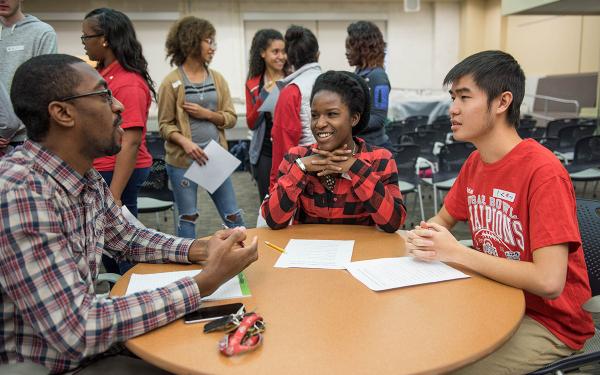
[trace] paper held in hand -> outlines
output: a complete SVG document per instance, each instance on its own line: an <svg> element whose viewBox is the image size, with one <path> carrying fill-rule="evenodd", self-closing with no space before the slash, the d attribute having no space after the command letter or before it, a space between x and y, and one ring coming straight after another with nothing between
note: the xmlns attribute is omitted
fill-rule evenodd
<svg viewBox="0 0 600 375"><path fill-rule="evenodd" d="M215 192L240 164L240 160L233 156L218 143L213 140L203 149L209 159L204 166L200 166L195 160L185 173L184 177L196 183L205 189L211 194Z"/></svg>
<svg viewBox="0 0 600 375"><path fill-rule="evenodd" d="M377 291L429 283L445 281L471 277L443 263L438 261L427 262L418 260L412 257L400 257L398 258L384 258L353 262L348 264L346 268L353 276L372 290Z"/></svg>

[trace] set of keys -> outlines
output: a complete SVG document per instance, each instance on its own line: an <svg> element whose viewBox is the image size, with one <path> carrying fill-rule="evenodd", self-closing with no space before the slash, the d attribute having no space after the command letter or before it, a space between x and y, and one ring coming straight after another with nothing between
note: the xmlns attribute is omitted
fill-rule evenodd
<svg viewBox="0 0 600 375"><path fill-rule="evenodd" d="M227 334L219 343L219 349L225 356L232 356L254 350L262 344L263 338L262 333L265 329L265 324L261 316L253 312L246 313L243 305L238 312L213 321L204 325L204 333L208 333L218 331L223 331Z"/></svg>

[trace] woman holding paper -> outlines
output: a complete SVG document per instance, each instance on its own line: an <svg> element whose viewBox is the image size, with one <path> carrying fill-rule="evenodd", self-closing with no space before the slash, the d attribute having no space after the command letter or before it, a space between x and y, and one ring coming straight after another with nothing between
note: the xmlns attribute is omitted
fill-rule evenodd
<svg viewBox="0 0 600 375"><path fill-rule="evenodd" d="M158 108L159 127L162 137L166 140L165 145L167 170L180 216L176 234L182 237L196 238L195 223L199 215L197 207L197 184L184 177L186 170L194 160L202 166L209 160L203 150L212 140L218 142L227 149L224 129L232 128L237 120L227 83L222 75L208 67L214 56L217 47L214 26L208 21L191 16L178 20L171 28L166 41L167 56L176 69L166 76L159 89ZM227 178L221 186L210 195L225 225L231 227L244 225L242 213L238 207L231 178Z"/></svg>
<svg viewBox="0 0 600 375"><path fill-rule="evenodd" d="M262 200L268 192L269 184L269 178L272 162L272 150L271 129L273 124L271 112L259 110L265 100L274 89L277 81L285 77L285 67L286 63L285 44L283 36L279 31L272 29L262 29L257 32L252 41L250 52L248 78L245 86L246 96L246 116L248 128L253 130L253 134L249 152L252 174L258 186L260 200Z"/></svg>
<svg viewBox="0 0 600 375"><path fill-rule="evenodd" d="M315 144L290 148L279 166L278 179L260 208L268 225L273 229L285 228L293 217L294 223L318 223L376 225L386 232L395 232L405 221L406 211L398 185L398 170L389 150L373 146L354 136L366 127L369 120L370 96L368 87L364 80L353 73L328 71L317 78L311 93L311 130L316 140Z"/></svg>

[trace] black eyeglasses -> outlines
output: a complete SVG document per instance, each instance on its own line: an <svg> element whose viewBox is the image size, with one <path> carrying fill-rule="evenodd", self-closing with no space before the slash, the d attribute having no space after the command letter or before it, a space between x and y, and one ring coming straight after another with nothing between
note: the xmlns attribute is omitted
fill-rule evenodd
<svg viewBox="0 0 600 375"><path fill-rule="evenodd" d="M104 34L95 34L93 35L81 35L80 38L82 43L83 43L88 39L97 37L104 36Z"/></svg>
<svg viewBox="0 0 600 375"><path fill-rule="evenodd" d="M67 101L79 98L91 96L99 95L103 96L108 103L112 105L113 103L113 98L112 91L109 89L102 89L104 90L100 90L87 93L83 94L74 95L66 97L59 99L56 100L59 101Z"/></svg>

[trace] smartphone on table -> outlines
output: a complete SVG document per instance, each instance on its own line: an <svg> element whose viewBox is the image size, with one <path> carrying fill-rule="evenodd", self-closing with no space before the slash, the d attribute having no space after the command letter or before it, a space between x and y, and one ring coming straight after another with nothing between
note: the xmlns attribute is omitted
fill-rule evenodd
<svg viewBox="0 0 600 375"><path fill-rule="evenodd" d="M203 307L191 313L186 314L184 318L185 323L189 324L213 320L232 314L236 314L244 305L241 303L230 303L232 304L218 305L206 307Z"/></svg>

